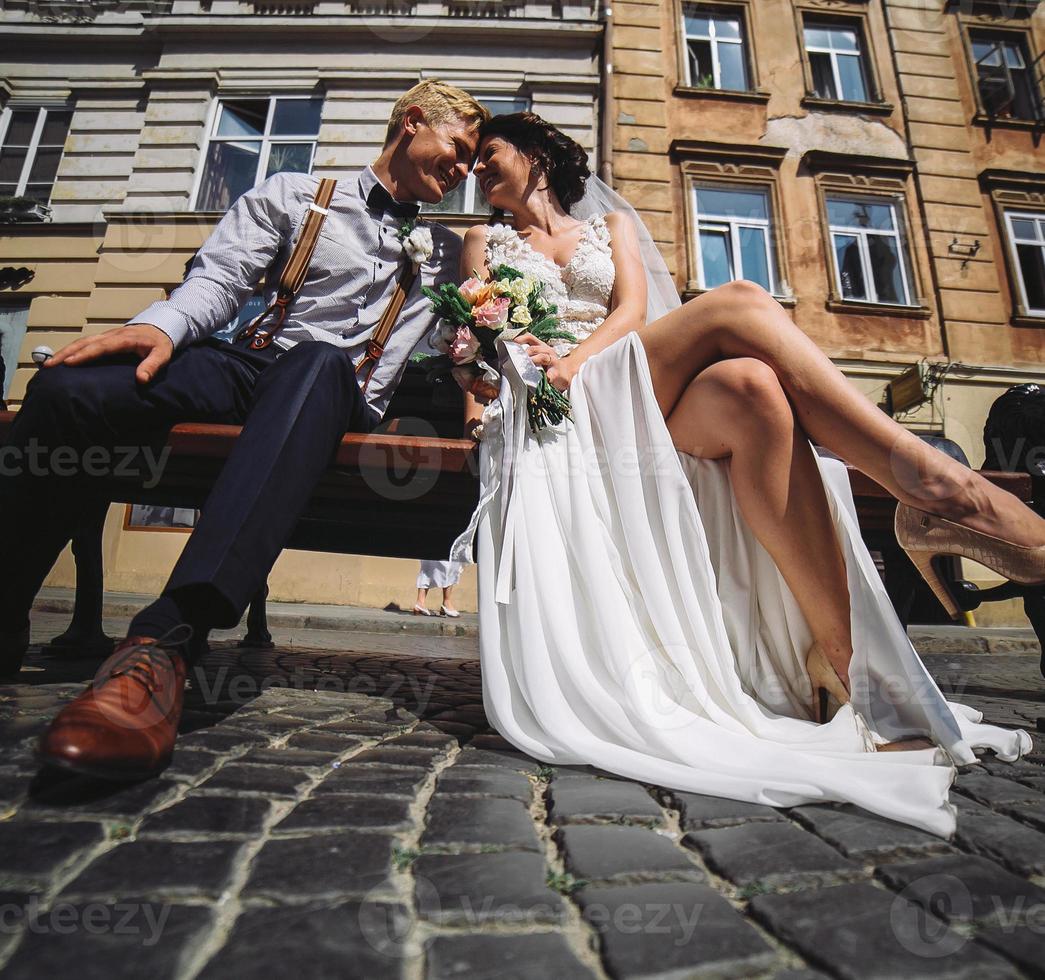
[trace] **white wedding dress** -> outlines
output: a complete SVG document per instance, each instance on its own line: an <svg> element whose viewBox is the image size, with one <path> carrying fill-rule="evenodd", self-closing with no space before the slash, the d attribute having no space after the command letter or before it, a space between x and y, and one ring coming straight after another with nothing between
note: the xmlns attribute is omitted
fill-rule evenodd
<svg viewBox="0 0 1045 980"><path fill-rule="evenodd" d="M481 465L482 498L471 528L479 536L480 644L485 709L492 725L518 749L549 764L586 764L649 784L777 806L840 800L947 837L957 822L947 796L957 765L975 762L973 747L986 747L1013 761L1032 746L1027 733L981 724L979 711L946 701L912 649L860 537L846 470L838 461L819 459L833 518L844 551L852 605L852 701L823 726L810 721L811 688L803 663L812 636L784 579L744 522L732 492L728 464L677 453L654 397L643 345L634 331L584 363L570 388L573 420L533 435L526 422L524 385L515 361L505 357L499 400L485 410ZM606 222L595 216L587 221L575 255L563 269L533 249L507 225L490 226L486 251L490 267L504 262L542 281L566 328L583 340L606 316L614 279ZM875 744L927 733L939 749L876 753ZM455 557L467 556L468 532L455 547Z"/></svg>

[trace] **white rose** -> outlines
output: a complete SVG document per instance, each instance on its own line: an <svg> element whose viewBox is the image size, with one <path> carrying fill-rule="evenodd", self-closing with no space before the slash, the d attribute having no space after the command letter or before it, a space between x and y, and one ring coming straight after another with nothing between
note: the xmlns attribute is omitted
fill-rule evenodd
<svg viewBox="0 0 1045 980"><path fill-rule="evenodd" d="M431 230L423 225L417 225L403 241L404 251L413 263L419 265L430 259L434 251L434 245Z"/></svg>

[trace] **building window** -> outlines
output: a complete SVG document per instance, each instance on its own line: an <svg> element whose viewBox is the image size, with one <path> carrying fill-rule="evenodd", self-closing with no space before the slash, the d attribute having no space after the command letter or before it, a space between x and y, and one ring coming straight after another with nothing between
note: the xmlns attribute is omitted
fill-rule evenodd
<svg viewBox="0 0 1045 980"><path fill-rule="evenodd" d="M1041 90L1042 77L1040 69L1035 72L1042 59L1031 60L1025 36L1011 33L1000 34L970 30L970 42L980 101L985 112L992 116L1000 116L1014 119L1037 120L1044 117Z"/></svg>
<svg viewBox="0 0 1045 980"><path fill-rule="evenodd" d="M28 197L44 205L48 204L70 126L72 114L71 109L43 107L9 108L0 115L0 197Z"/></svg>
<svg viewBox="0 0 1045 980"><path fill-rule="evenodd" d="M492 210L478 189L477 182L473 173L469 172L467 178L443 197L442 201L437 204L424 204L422 209L425 213L482 214L489 214ZM478 101L488 109L492 115L502 115L526 111L532 106L528 97L509 97L491 96L489 97L478 97Z"/></svg>
<svg viewBox="0 0 1045 980"><path fill-rule="evenodd" d="M1045 214L1006 212L1005 216L1011 251L1015 261L1016 274L1023 308L1028 315L1045 317Z"/></svg>
<svg viewBox="0 0 1045 980"><path fill-rule="evenodd" d="M28 301L22 301L17 303L0 305L0 360L3 368L0 372L0 401L5 400L10 389L18 365L20 353L26 331L30 305Z"/></svg>
<svg viewBox="0 0 1045 980"><path fill-rule="evenodd" d="M320 123L322 99L310 97L272 97L257 99L224 99L218 103L208 140L195 206L198 211L225 211L244 193L278 172L311 173Z"/></svg>
<svg viewBox="0 0 1045 980"><path fill-rule="evenodd" d="M858 26L826 23L806 20L804 24L804 42L810 68L813 93L818 98L834 101L871 102L868 66L861 31Z"/></svg>
<svg viewBox="0 0 1045 980"><path fill-rule="evenodd" d="M709 289L734 280L745 279L757 283L776 295L777 287L772 244L769 195L766 189L697 184L693 187L697 233L698 287Z"/></svg>
<svg viewBox="0 0 1045 980"><path fill-rule="evenodd" d="M688 83L691 87L739 91L748 91L750 87L745 48L744 26L740 12L711 12L690 4L685 4L683 9L685 40L687 51L687 67Z"/></svg>
<svg viewBox="0 0 1045 980"><path fill-rule="evenodd" d="M895 202L879 199L863 199L828 195L826 202L838 294L844 300L912 306L905 244Z"/></svg>

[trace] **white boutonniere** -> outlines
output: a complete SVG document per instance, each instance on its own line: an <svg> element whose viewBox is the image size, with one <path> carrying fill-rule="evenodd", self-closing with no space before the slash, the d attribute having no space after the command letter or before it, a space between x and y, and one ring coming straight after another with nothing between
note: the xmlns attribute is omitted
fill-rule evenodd
<svg viewBox="0 0 1045 980"><path fill-rule="evenodd" d="M415 220L410 220L401 226L397 236L402 245L407 256L413 264L419 266L430 259L434 251L434 244L431 231L426 225Z"/></svg>

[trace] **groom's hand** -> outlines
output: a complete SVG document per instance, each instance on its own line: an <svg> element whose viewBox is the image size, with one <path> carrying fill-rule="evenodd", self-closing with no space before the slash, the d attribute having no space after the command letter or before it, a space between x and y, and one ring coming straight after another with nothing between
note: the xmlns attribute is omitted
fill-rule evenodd
<svg viewBox="0 0 1045 980"><path fill-rule="evenodd" d="M142 360L136 371L136 381L145 385L170 361L173 354L173 343L170 337L156 326L149 324L135 324L108 330L95 336L82 338L68 345L46 361L44 367L49 368L59 364L78 365L115 354L134 353Z"/></svg>

